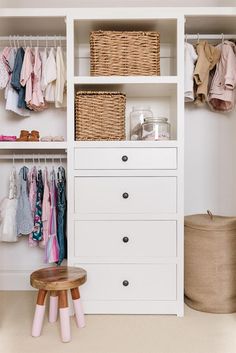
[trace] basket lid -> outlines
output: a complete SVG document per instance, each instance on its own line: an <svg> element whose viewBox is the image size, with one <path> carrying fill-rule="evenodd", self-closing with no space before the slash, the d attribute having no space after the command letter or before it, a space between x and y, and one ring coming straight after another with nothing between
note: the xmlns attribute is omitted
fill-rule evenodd
<svg viewBox="0 0 236 353"><path fill-rule="evenodd" d="M209 214L197 214L193 215L185 216L185 226L196 229L203 230L218 230L216 231L225 230L232 230L236 229L236 217L217 216Z"/></svg>

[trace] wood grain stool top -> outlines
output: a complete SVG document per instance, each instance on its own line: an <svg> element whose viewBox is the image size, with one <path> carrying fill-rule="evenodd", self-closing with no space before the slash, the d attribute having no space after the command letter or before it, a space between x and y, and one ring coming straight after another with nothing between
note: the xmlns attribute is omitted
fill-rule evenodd
<svg viewBox="0 0 236 353"><path fill-rule="evenodd" d="M36 271L31 274L30 279L31 286L37 289L52 290L65 290L75 288L85 283L87 278L87 274L85 270L81 268L73 267L68 267L64 266L60 267L51 267L40 269Z"/></svg>

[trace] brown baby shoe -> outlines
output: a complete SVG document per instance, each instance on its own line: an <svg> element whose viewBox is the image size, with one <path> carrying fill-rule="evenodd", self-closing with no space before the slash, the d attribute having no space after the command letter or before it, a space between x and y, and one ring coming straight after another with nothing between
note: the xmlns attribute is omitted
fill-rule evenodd
<svg viewBox="0 0 236 353"><path fill-rule="evenodd" d="M21 137L17 138L17 141L21 142L22 141L28 141L29 137L29 131L25 130L21 130L20 135L20 136Z"/></svg>
<svg viewBox="0 0 236 353"><path fill-rule="evenodd" d="M29 137L28 141L32 142L37 141L39 141L39 132L35 130L32 130L30 134L29 133Z"/></svg>

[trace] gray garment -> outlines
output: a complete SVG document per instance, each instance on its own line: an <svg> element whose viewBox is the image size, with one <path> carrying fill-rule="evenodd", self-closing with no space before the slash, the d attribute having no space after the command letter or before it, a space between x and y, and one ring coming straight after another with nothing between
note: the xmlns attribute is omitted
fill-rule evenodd
<svg viewBox="0 0 236 353"><path fill-rule="evenodd" d="M28 189L27 185L28 177L28 168L24 166L20 169L19 176L19 196L17 205L16 216L16 220L17 234L18 236L22 235L26 235L31 233L33 229L34 225L33 220L30 203L28 195Z"/></svg>

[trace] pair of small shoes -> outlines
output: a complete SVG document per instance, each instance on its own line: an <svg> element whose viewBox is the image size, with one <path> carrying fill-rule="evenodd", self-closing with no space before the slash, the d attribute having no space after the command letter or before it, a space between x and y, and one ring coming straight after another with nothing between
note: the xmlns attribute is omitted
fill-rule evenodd
<svg viewBox="0 0 236 353"><path fill-rule="evenodd" d="M24 142L22 141L32 142L39 141L39 132L35 130L33 130L30 132L26 130L21 130L20 137L18 138L17 139L18 142Z"/></svg>
<svg viewBox="0 0 236 353"><path fill-rule="evenodd" d="M2 142L7 141L14 141L12 142L16 141L17 137L16 136L12 136L0 135L0 141L4 141Z"/></svg>
<svg viewBox="0 0 236 353"><path fill-rule="evenodd" d="M52 142L52 141L56 142L60 142L64 141L64 137L62 136L53 136L55 137L51 136L45 136L41 138L40 141L43 142Z"/></svg>

